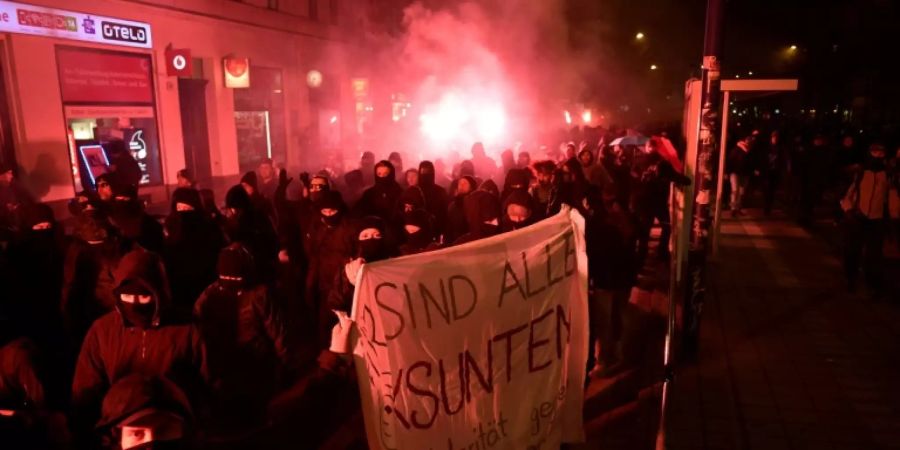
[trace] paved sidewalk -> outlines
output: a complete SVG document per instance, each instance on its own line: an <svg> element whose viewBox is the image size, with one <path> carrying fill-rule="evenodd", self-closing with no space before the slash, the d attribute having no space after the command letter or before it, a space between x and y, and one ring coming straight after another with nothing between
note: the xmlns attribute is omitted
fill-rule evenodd
<svg viewBox="0 0 900 450"><path fill-rule="evenodd" d="M723 222L721 256L710 272L710 286L701 326L701 345L697 364L678 366L667 415L666 440L668 449L820 449L879 449L900 448L900 298L889 302L873 302L863 294L847 294L840 264L826 243L784 218L752 218Z"/></svg>

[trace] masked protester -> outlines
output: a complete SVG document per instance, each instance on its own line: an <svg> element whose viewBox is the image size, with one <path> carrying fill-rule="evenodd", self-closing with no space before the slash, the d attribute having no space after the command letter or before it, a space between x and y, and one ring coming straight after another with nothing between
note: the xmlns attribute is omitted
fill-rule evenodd
<svg viewBox="0 0 900 450"><path fill-rule="evenodd" d="M271 281L275 274L275 270L279 248L279 241L271 220L264 212L258 209L241 185L236 185L227 192L224 214L226 218L225 231L231 242L238 242L244 245L251 253L259 268L261 276L267 281Z"/></svg>
<svg viewBox="0 0 900 450"><path fill-rule="evenodd" d="M102 402L101 417L95 428L96 434L103 436L100 440L111 443L108 448L126 450L163 449L170 450L194 448L194 413L189 400L183 389L165 377L144 375L135 373L123 377L111 387Z"/></svg>
<svg viewBox="0 0 900 450"><path fill-rule="evenodd" d="M307 307L315 312L319 348L324 348L328 344L330 329L319 325L330 321L330 312L325 305L336 276L348 259L354 256L354 233L346 222L346 208L338 192L332 190L319 202L318 221L314 222L305 233L304 242L305 255L309 263L309 269L306 275L305 292Z"/></svg>
<svg viewBox="0 0 900 450"><path fill-rule="evenodd" d="M403 164L402 157L399 152L391 152L388 157L388 160L392 165L395 171L395 177L398 184L403 185L405 181L404 179L405 173L403 168Z"/></svg>
<svg viewBox="0 0 900 450"><path fill-rule="evenodd" d="M419 166L418 178L420 187L425 197L425 208L435 219L435 233L438 235L442 234L446 225L447 215L449 200L446 190L436 183L436 166L429 161L422 161Z"/></svg>
<svg viewBox="0 0 900 450"><path fill-rule="evenodd" d="M553 186L552 182L555 169L555 165L552 161L546 160L535 163L536 183L531 189L531 196L535 201L537 210L545 217L549 208L553 190Z"/></svg>
<svg viewBox="0 0 900 450"><path fill-rule="evenodd" d="M4 230L13 229L16 210L20 207L35 202L33 197L15 177L13 164L5 163L0 163L0 234Z"/></svg>
<svg viewBox="0 0 900 450"><path fill-rule="evenodd" d="M846 218L843 224L845 253L844 258L844 267L849 289L854 292L859 270L863 269L867 286L872 296L877 297L884 294L883 251L886 228L889 220L900 218L900 212L890 206L900 203L897 190L891 183L886 170L886 151L883 145L877 143L870 145L869 152L860 172L857 176L841 203Z"/></svg>
<svg viewBox="0 0 900 450"><path fill-rule="evenodd" d="M606 185L600 198L589 196L586 218L586 246L591 293L589 298L590 328L594 364L591 370L591 376L606 376L616 372L622 362L623 313L630 297L631 288L635 285L638 271L637 256L635 251L636 225L630 214L618 203L615 185Z"/></svg>
<svg viewBox="0 0 900 450"><path fill-rule="evenodd" d="M465 198L470 194L475 191L477 187L476 180L470 176L465 176L456 181L457 184L456 193L449 205L447 214L448 218L448 223L445 229L443 242L447 243L451 243L461 236L468 232L468 224L465 211Z"/></svg>
<svg viewBox="0 0 900 450"><path fill-rule="evenodd" d="M117 228L123 243L127 245L139 245L147 250L162 253L165 239L163 226L153 217L146 213L143 203L138 198L123 198L118 196L110 205L109 219L113 226Z"/></svg>
<svg viewBox="0 0 900 450"><path fill-rule="evenodd" d="M213 389L213 411L216 433L225 435L261 426L264 422L266 403L284 381L287 370L295 367L289 360L283 311L276 305L270 288L258 281L251 253L239 244L232 244L221 251L218 260L218 279L203 292L194 307L194 317L207 351L209 374Z"/></svg>
<svg viewBox="0 0 900 450"><path fill-rule="evenodd" d="M329 294L327 305L330 314L326 315L327 320L326 325L329 330L338 322L330 310L339 310L349 313L353 295L353 284L356 280L355 274L361 264L377 262L394 256L388 243L386 223L380 218L373 216L369 216L360 220L356 227L355 239L356 243L356 259L344 265L343 270L336 274L333 282L333 286Z"/></svg>
<svg viewBox="0 0 900 450"><path fill-rule="evenodd" d="M516 161L514 158L512 149L505 149L501 154L501 167L504 177L506 177L510 171L516 168Z"/></svg>
<svg viewBox="0 0 900 450"><path fill-rule="evenodd" d="M536 222L537 217L534 211L534 202L531 196L524 190L519 189L513 191L509 194L504 202L502 207L503 215L501 222L501 231L504 232L512 231L526 227Z"/></svg>
<svg viewBox="0 0 900 450"><path fill-rule="evenodd" d="M395 178L395 173L393 165L387 161L381 161L375 167L375 185L367 189L355 206L356 217L374 216L380 217L384 220L389 220L393 215L398 200L403 190L397 182Z"/></svg>
<svg viewBox="0 0 900 450"><path fill-rule="evenodd" d="M204 385L205 367L205 356L199 335L193 327L186 325L171 314L169 286L161 258L141 248L130 252L123 257L116 271L116 310L108 313L94 322L85 338L77 363L72 388L73 430L84 434L96 422L100 412L100 404L108 389L123 377L134 373L167 377L194 396L194 402L198 401Z"/></svg>
<svg viewBox="0 0 900 450"><path fill-rule="evenodd" d="M165 222L166 237L163 255L166 266L170 275L174 306L184 312L190 312L197 298L209 284L216 279L216 264L218 252L225 244L225 238L220 228L204 213L202 201L199 192L191 188L178 188L173 192L170 213Z"/></svg>
<svg viewBox="0 0 900 450"><path fill-rule="evenodd" d="M590 188L584 176L581 164L574 158L570 158L563 163L554 175L553 189L547 215L550 216L557 214L560 210L563 203L577 209L581 209L585 195L589 192Z"/></svg>
<svg viewBox="0 0 900 450"><path fill-rule="evenodd" d="M635 214L639 223L638 238L638 265L642 267L647 255L651 230L654 221L658 221L661 230L657 250L657 257L662 260L668 259L671 230L669 206L670 187L673 183L679 186L684 186L690 184L690 179L682 174L677 172L669 162L661 156L658 150L661 144L658 138L652 138L646 144L643 152L636 156L632 171L631 209Z"/></svg>
<svg viewBox="0 0 900 450"><path fill-rule="evenodd" d="M404 225L405 243L400 248L400 253L405 256L433 250L440 248L435 239L433 221L433 216L427 211L423 209L417 209L404 214Z"/></svg>
<svg viewBox="0 0 900 450"><path fill-rule="evenodd" d="M525 151L521 151L518 155L517 160L517 168L522 169L529 169L530 171L531 165L531 157L529 152Z"/></svg>
<svg viewBox="0 0 900 450"><path fill-rule="evenodd" d="M484 145L480 142L475 142L471 148L472 157L471 161L474 167L476 175L484 180L488 180L497 176L497 164L493 159L487 156Z"/></svg>
<svg viewBox="0 0 900 450"><path fill-rule="evenodd" d="M366 151L361 154L359 170L362 176L362 186L370 186L375 183L374 175L375 173L375 156L373 152L369 151Z"/></svg>
<svg viewBox="0 0 900 450"><path fill-rule="evenodd" d="M529 174L526 170L518 169L511 169L506 175L503 189L500 196L502 202L513 192L517 190L525 191L527 194L530 180Z"/></svg>
<svg viewBox="0 0 900 450"><path fill-rule="evenodd" d="M611 177L602 164L597 163L595 160L594 152L587 148L585 148L578 153L578 159L581 164L587 182L600 188L608 184L613 182Z"/></svg>
<svg viewBox="0 0 900 450"><path fill-rule="evenodd" d="M453 245L458 245L493 236L499 233L500 205L498 198L489 192L478 190L468 196L465 200L465 210L468 227L468 232L457 239Z"/></svg>
<svg viewBox="0 0 900 450"><path fill-rule="evenodd" d="M66 244L64 236L58 228L52 211L48 205L41 203L35 203L20 207L21 227L14 241L10 243L9 250L10 259L15 263L9 268L13 273L10 285L5 288L15 311L14 316L25 325L29 336L40 344L56 343L63 338L58 335L62 327L60 312L60 294L63 282L63 272Z"/></svg>
<svg viewBox="0 0 900 450"><path fill-rule="evenodd" d="M49 402L49 393L45 386L46 372L38 346L30 339L16 336L12 329L14 324L6 323L6 318L0 316L0 410L5 411L0 416L0 435L3 439L4 447L36 449L51 448L63 448L60 434L52 426L47 414L53 406Z"/></svg>
<svg viewBox="0 0 900 450"><path fill-rule="evenodd" d="M70 344L75 346L75 353L80 346L83 337L94 320L112 310L115 305L115 296L113 292L115 285L114 272L118 266L120 258L127 251L122 245L112 226L101 216L99 210L78 217L75 226L75 239L68 247L64 264L61 309Z"/></svg>

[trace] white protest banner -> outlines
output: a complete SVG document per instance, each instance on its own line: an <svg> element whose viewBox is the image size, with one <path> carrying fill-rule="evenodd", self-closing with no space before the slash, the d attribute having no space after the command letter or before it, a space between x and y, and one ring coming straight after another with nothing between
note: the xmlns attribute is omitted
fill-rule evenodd
<svg viewBox="0 0 900 450"><path fill-rule="evenodd" d="M521 230L443 250L364 265L358 275L352 315L356 325L354 352L370 448L378 450L437 450L558 449L560 443L584 440L582 421L583 389L588 338L587 279L583 218L574 210L566 211Z"/></svg>

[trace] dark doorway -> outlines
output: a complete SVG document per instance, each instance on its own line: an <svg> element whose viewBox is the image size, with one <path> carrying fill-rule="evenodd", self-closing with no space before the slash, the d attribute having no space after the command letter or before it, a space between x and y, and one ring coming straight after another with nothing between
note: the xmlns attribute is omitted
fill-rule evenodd
<svg viewBox="0 0 900 450"><path fill-rule="evenodd" d="M179 79L179 97L186 169L191 171L196 181L205 186L210 186L211 176L208 133L206 110L205 89L208 81L200 79Z"/></svg>

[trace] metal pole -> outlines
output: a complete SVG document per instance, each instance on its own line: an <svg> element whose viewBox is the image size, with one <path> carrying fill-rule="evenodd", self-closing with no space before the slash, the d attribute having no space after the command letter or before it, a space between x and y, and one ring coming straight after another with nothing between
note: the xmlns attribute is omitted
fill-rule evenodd
<svg viewBox="0 0 900 450"><path fill-rule="evenodd" d="M688 271L690 278L687 282L687 294L685 298L683 345L684 354L688 358L693 358L696 354L699 341L699 324L705 296L706 284L706 262L709 248L710 216L710 199L714 185L715 174L712 169L711 158L716 149L716 132L719 124L720 64L722 37L722 21L724 10L724 0L708 0L707 6L702 77L702 90L700 124L695 182L696 187L690 251L688 257Z"/></svg>
<svg viewBox="0 0 900 450"><path fill-rule="evenodd" d="M722 197L724 181L724 176L725 164L727 156L727 145L728 123L730 112L729 106L730 96L730 91L724 91L722 103L722 121L718 167L717 185L714 215L714 226L712 240L712 252L714 258L718 256L720 237L720 227L722 204L723 200Z"/></svg>

